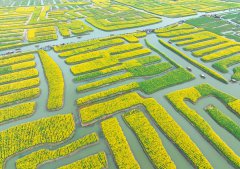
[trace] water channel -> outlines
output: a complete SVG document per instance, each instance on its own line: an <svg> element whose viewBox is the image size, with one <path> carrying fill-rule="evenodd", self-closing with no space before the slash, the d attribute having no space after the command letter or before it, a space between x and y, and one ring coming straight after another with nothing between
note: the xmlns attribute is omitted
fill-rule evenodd
<svg viewBox="0 0 240 169"><path fill-rule="evenodd" d="M76 124L76 131L73 136L63 143L51 145L42 145L14 156L6 161L6 168L12 169L15 168L15 163L17 159L32 152L43 148L50 149L54 149L67 144L85 135L93 132L97 132L100 138L100 143L82 150L76 152L67 157L43 164L39 168L45 169L56 168L73 162L77 160L98 152L103 151L107 152L109 168L116 168L113 158L107 146L107 144L100 130L100 123L98 122L93 125L86 127L81 127L78 108L75 102L76 99L86 95L132 82L137 81L142 81L144 78L134 78L122 81L115 84L86 92L80 93L76 93L76 87L82 83L72 83L73 76L70 71L70 67L65 64L64 60L58 57L58 54L52 50L48 52L60 67L63 73L65 84L65 96L63 109L53 112L49 112L46 107L48 88L47 84L40 61L37 54L35 60L41 81L40 85L41 93L40 97L36 98L37 106L37 111L30 117L10 122L1 126L0 131L7 129L11 127L31 121L60 114L73 113ZM240 98L239 84L234 84L230 83L226 85L209 76L205 79L200 78L199 75L203 73L201 70L195 67L171 51L162 46L158 41L158 37L154 34L148 34L145 38L153 45L171 58L183 67L191 66L194 74L196 78L193 81L164 89L151 95L147 95L141 92L138 92L143 96L155 98L168 112L191 138L210 162L215 169L229 169L233 168L221 154L216 151L210 143L206 141L198 131L180 114L168 103L164 96L168 93L177 90L197 85L203 83L208 83L217 88L238 98ZM238 124L240 124L240 119L231 112L215 98L208 97L200 100L197 104L186 103L191 107L197 111L212 127L217 134L234 150L236 154L240 155L239 141L214 122L203 109L207 105L212 104L216 106L235 121ZM155 29L184 20L197 17L205 13L198 13L197 15L193 16L178 18L168 18L162 17L162 22L144 27L113 31L109 32L104 31L94 28L94 31L81 37L80 39L76 37L66 38L62 38L59 34L59 39L55 41L40 43L38 47L43 47L47 45L56 45L64 43L72 43L85 40L109 36L112 34L116 35L134 32L138 30L151 29ZM113 116L118 118L120 124L134 154L136 159L143 169L151 169L153 167L144 152L134 134L124 122L121 116L127 110L119 113ZM191 169L193 167L173 144L154 123L152 119L148 115L142 106L140 107L148 118L158 133L167 151L176 165L180 169ZM34 44L20 48L22 51L37 50ZM143 37L140 42L146 47ZM1 55L11 50L6 50L0 52ZM89 23L82 19L84 23L92 27ZM229 79L230 77L228 74L224 76ZM184 52L191 56L192 53ZM178 47L178 49L183 50ZM157 54L153 52L152 54Z"/></svg>

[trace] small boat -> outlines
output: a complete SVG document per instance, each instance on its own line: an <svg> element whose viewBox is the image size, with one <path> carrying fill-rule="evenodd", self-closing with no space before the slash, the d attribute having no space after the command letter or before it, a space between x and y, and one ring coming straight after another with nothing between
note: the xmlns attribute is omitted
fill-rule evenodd
<svg viewBox="0 0 240 169"><path fill-rule="evenodd" d="M232 79L230 80L232 83L236 83L238 81L236 79Z"/></svg>
<svg viewBox="0 0 240 169"><path fill-rule="evenodd" d="M44 50L49 51L53 48L52 47L48 45L48 46L43 47Z"/></svg>
<svg viewBox="0 0 240 169"><path fill-rule="evenodd" d="M200 74L200 77L204 79L207 77L203 74Z"/></svg>
<svg viewBox="0 0 240 169"><path fill-rule="evenodd" d="M186 20L182 20L177 23L182 24L185 22L185 21Z"/></svg>
<svg viewBox="0 0 240 169"><path fill-rule="evenodd" d="M192 71L191 67L189 67L185 68L189 71Z"/></svg>

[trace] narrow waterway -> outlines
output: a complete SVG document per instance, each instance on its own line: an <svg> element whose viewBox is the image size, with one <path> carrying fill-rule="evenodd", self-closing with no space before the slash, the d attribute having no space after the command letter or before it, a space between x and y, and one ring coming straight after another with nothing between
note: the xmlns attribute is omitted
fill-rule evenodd
<svg viewBox="0 0 240 169"><path fill-rule="evenodd" d="M61 146L66 145L79 138L85 135L93 132L97 132L100 138L100 143L78 151L65 158L59 159L55 162L49 162L39 167L39 168L46 169L56 168L62 166L103 150L107 153L109 168L116 168L114 161L100 128L100 122L98 122L93 125L86 127L82 127L80 123L79 113L79 109L75 103L76 99L97 92L132 82L145 80L142 77L125 80L114 84L89 91L80 93L76 93L76 87L81 84L72 82L73 76L70 71L70 66L66 65L63 59L59 58L57 53L52 50L47 52L60 67L63 73L65 84L65 93L64 106L61 110L50 112L46 108L48 92L48 86L44 74L40 60L37 54L35 59L41 82L40 86L41 94L38 98L34 99L37 103L37 110L31 117L15 121L12 121L0 127L0 131L4 130L17 125L42 118L52 116L59 114L73 113L76 124L76 131L73 136L63 143L49 146L49 145L40 146L24 152L9 159L6 164L6 168L12 169L15 168L15 163L17 159L30 153L43 148L50 149L55 149ZM217 151L212 146L188 121L171 106L164 96L170 92L181 89L194 86L203 83L208 83L217 88L238 98L240 98L239 84L229 84L227 85L209 76L205 79L201 79L199 75L203 73L203 71L192 65L170 50L161 45L158 41L158 37L154 34L148 34L145 38L154 46L162 52L166 54L172 59L184 68L190 66L193 70L192 72L195 76L197 78L190 82L167 88L153 94L149 95L139 92L142 95L146 97L153 97L160 103L191 138L210 162L214 168L218 169L220 168L229 169L233 168L221 154ZM211 97L202 99L196 104L186 103L192 108L196 110L212 127L217 134L240 156L239 145L239 141L235 139L232 135L228 133L214 122L203 109L205 107L210 104L214 104L237 123L240 124L239 118L231 112L216 99ZM138 30L151 29L155 29L184 20L202 15L204 13L198 13L198 15L173 19L162 17L162 22L148 26L138 28L134 28L109 32L104 31L94 28L94 31L81 37L80 39L76 37L64 38L58 33L59 39L55 41L40 43L39 46L42 47L49 45L57 45L63 43L71 43L90 39L103 37L134 32ZM143 168L151 169L153 167L133 132L124 122L121 115L128 110L125 110L113 116L117 117L133 153L134 153L136 159ZM143 107L140 107L148 118L151 123L158 133L167 151L178 168L183 169L192 169L193 167L189 162L173 144L155 124ZM34 44L20 48L22 51L37 50ZM146 47L143 37L139 41ZM84 23L92 27L89 23L82 19ZM191 56L192 55L178 47L182 51ZM0 54L6 53L9 49L5 51L0 51ZM104 78L102 77L93 80L98 80ZM157 53L153 52L150 54L153 55ZM230 78L227 74L225 78ZM166 60L163 58L162 63Z"/></svg>

